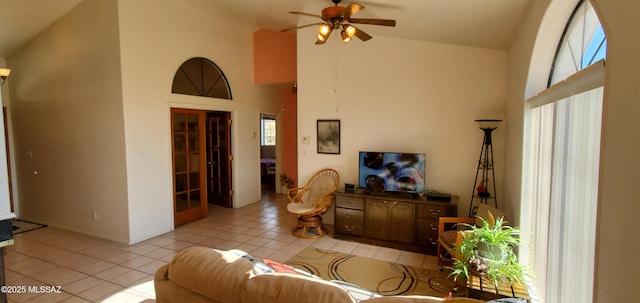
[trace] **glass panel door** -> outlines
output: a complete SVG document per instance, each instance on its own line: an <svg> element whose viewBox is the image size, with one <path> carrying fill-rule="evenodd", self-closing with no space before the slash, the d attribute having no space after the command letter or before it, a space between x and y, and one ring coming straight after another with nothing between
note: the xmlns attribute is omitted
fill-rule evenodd
<svg viewBox="0 0 640 303"><path fill-rule="evenodd" d="M204 181L206 177L205 170L206 165L205 158L204 129L205 115L204 111L181 109L172 109L172 135L173 157L174 195L174 225L179 226L206 217L207 211L206 182Z"/></svg>

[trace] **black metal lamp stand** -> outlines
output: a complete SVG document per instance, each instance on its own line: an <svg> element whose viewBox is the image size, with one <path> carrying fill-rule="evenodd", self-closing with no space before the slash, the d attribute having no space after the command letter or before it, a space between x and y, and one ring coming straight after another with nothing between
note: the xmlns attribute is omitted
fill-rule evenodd
<svg viewBox="0 0 640 303"><path fill-rule="evenodd" d="M475 180L471 197L469 212L469 217L473 217L476 215L477 205L476 201L479 203L488 203L489 200L493 200L495 207L498 207L497 201L495 180L494 163L492 143L492 133L497 127L498 123L503 120L474 120L480 124L480 129L484 131L484 136L477 167Z"/></svg>

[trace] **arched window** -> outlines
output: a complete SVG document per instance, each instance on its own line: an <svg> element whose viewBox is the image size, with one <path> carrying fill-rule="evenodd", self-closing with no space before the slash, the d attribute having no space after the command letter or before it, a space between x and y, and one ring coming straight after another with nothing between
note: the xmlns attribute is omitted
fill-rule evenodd
<svg viewBox="0 0 640 303"><path fill-rule="evenodd" d="M549 69L548 88L525 101L525 123L521 212L523 229L531 231L530 235L523 235L523 241L526 245L521 248L535 272L535 302L592 302L595 255L595 236L599 174L600 140L604 77L604 59L606 55L606 38L594 9L589 1L579 0L565 27L556 29L563 32ZM532 65L542 63L532 61Z"/></svg>
<svg viewBox="0 0 640 303"><path fill-rule="evenodd" d="M227 99L232 100L232 95L227 80L222 71L215 63L205 58L198 57L189 59L183 63L175 74L172 87L172 93L200 96L214 98Z"/></svg>
<svg viewBox="0 0 640 303"><path fill-rule="evenodd" d="M606 38L599 20L590 2L582 0L573 12L564 30L562 39L557 49L554 61L549 78L548 86L555 84L575 73L605 58L606 54Z"/></svg>

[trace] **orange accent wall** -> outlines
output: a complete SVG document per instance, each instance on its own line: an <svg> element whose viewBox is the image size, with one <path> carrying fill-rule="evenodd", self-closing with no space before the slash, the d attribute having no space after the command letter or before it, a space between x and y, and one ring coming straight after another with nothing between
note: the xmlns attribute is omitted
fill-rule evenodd
<svg viewBox="0 0 640 303"><path fill-rule="evenodd" d="M296 81L297 75L297 59L296 34L286 33L263 29L254 32L254 41L253 45L254 49L254 82L257 84L282 83Z"/></svg>
<svg viewBox="0 0 640 303"><path fill-rule="evenodd" d="M297 141L297 95L289 88L282 90L283 105L282 122L283 137L282 140L282 147L281 151L283 160L282 163L283 172L294 180L295 185L298 186L298 182Z"/></svg>

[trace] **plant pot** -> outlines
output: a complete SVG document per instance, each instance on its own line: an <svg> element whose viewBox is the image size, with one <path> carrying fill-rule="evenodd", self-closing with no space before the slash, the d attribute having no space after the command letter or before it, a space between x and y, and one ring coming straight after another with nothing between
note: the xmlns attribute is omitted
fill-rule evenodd
<svg viewBox="0 0 640 303"><path fill-rule="evenodd" d="M282 194L286 195L288 191L288 187L286 185L282 185L281 188L281 194Z"/></svg>
<svg viewBox="0 0 640 303"><path fill-rule="evenodd" d="M478 256L488 261L488 263L499 262L503 260L505 255L504 249L498 245L493 244L485 242L478 242L477 247L477 252Z"/></svg>
<svg viewBox="0 0 640 303"><path fill-rule="evenodd" d="M478 196L485 198L489 197L492 195L488 192L480 192L479 191Z"/></svg>

